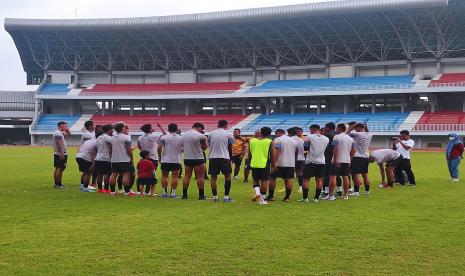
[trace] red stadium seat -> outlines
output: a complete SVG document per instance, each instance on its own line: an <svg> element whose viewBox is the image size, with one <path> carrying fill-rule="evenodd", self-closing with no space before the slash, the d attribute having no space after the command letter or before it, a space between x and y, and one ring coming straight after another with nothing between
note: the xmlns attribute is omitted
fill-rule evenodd
<svg viewBox="0 0 465 276"><path fill-rule="evenodd" d="M449 73L447 74L443 74L439 80L432 80L430 84L430 87L452 86L465 86L465 73Z"/></svg>
<svg viewBox="0 0 465 276"><path fill-rule="evenodd" d="M231 93L241 88L241 85L245 82L214 82L210 83L180 83L158 84L96 84L93 88L85 89L81 92L86 94L99 93L115 93L119 94L124 93L132 94L137 93L161 95L166 94L193 94L197 93L208 94L220 94Z"/></svg>
<svg viewBox="0 0 465 276"><path fill-rule="evenodd" d="M205 131L209 132L217 128L217 122L222 119L229 121L229 127L232 127L247 117L247 115L219 115L215 116L211 115L191 115L187 116L183 115L167 115L157 116L152 114L150 115L136 115L132 116L126 115L107 115L103 116L99 115L94 115L91 120L100 125L107 124L113 124L122 121L130 125L130 131L135 132L139 131L140 126L147 123L156 124L154 123L159 122L165 127L171 123L176 123L179 129L183 131L189 130L195 122L202 122L205 126Z"/></svg>
<svg viewBox="0 0 465 276"><path fill-rule="evenodd" d="M452 131L457 130L457 127L460 126L460 129L465 128L465 112L461 112L441 111L443 112L428 113L424 113L423 115L417 123L414 129L418 131L423 131L427 130L434 131L436 130L441 131L445 131L449 130Z"/></svg>

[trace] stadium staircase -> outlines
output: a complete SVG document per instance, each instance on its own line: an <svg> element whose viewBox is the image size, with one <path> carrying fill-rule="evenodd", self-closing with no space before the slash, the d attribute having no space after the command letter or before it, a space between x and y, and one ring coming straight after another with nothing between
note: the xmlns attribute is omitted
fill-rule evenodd
<svg viewBox="0 0 465 276"><path fill-rule="evenodd" d="M412 77L413 76L406 75L402 76L369 77L343 78L316 79L294 80L268 81L261 85L249 89L248 93L257 93L278 92L288 93L289 92L301 92L340 91L369 90L398 89L409 89L413 87L415 83Z"/></svg>
<svg viewBox="0 0 465 276"><path fill-rule="evenodd" d="M407 117L401 125L400 124L399 130L405 130L412 131L415 127L418 122L425 112L423 111L412 111Z"/></svg>

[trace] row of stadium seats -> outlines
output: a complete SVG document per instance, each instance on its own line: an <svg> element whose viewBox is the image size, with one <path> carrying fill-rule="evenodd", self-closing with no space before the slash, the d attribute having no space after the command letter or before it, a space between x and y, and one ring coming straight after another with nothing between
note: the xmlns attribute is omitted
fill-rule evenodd
<svg viewBox="0 0 465 276"><path fill-rule="evenodd" d="M159 84L97 84L91 88L85 89L81 92L85 94L100 93L130 93L134 94L136 93L160 95L169 94L224 94L233 92L240 89L244 82L214 82L210 83L181 83Z"/></svg>
<svg viewBox="0 0 465 276"><path fill-rule="evenodd" d="M40 91L40 94L55 95L65 95L71 90L68 88L69 84L59 83L48 83L44 85L43 85Z"/></svg>
<svg viewBox="0 0 465 276"><path fill-rule="evenodd" d="M126 115L107 115L103 116L99 115L94 115L91 119L97 124L113 124L122 121L130 125L130 130L134 132L139 131L140 126L147 123L155 124L157 122L166 127L169 123L174 123L178 124L178 128L184 131L189 130L195 122L202 122L205 126L205 131L209 132L217 128L218 120L224 119L229 122L229 127L232 127L247 117L246 115L220 115L216 116L210 115L191 115L187 116L183 115L165 115L161 116L151 115L136 115L132 116Z"/></svg>
<svg viewBox="0 0 465 276"><path fill-rule="evenodd" d="M77 115L55 114L43 114L39 119L36 124L33 128L33 130L37 131L48 132L53 132L57 127L57 123L61 121L66 121L70 127L78 120L81 118L81 115Z"/></svg>
<svg viewBox="0 0 465 276"><path fill-rule="evenodd" d="M318 115L314 114L298 114L292 115L288 114L268 115L261 115L253 121L246 125L242 130L245 132L252 132L264 126L268 126L274 130L280 128L285 130L292 127L297 126L307 129L310 125L315 124L323 126L328 122L338 123L342 122L346 123L352 121L367 123L370 131L397 131L400 125L404 122L408 115L395 112L385 112L373 114L360 112L361 113L351 113L347 114L339 113L326 113Z"/></svg>
<svg viewBox="0 0 465 276"><path fill-rule="evenodd" d="M342 78L316 79L294 80L272 81L268 81L261 85L248 90L249 93L265 93L271 90L274 92L283 92L283 93L295 91L295 92L304 91L321 91L336 90L340 91L365 90L396 89L408 89L413 87L414 83L411 76L406 75L404 76L370 77Z"/></svg>
<svg viewBox="0 0 465 276"><path fill-rule="evenodd" d="M430 87L452 86L465 86L465 73L447 73L449 74L444 74L437 80L432 80L430 83Z"/></svg>

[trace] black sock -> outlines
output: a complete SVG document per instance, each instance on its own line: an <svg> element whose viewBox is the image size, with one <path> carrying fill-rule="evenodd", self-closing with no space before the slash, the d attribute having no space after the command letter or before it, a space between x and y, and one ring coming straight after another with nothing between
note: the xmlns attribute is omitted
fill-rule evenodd
<svg viewBox="0 0 465 276"><path fill-rule="evenodd" d="M302 176L298 176L297 179L298 179L299 187L302 187L303 183L303 177Z"/></svg>
<svg viewBox="0 0 465 276"><path fill-rule="evenodd" d="M269 188L271 189L269 189L269 193L268 197L270 198L274 198L274 189Z"/></svg>
<svg viewBox="0 0 465 276"><path fill-rule="evenodd" d="M110 185L109 187L111 191L111 192L115 192L116 190L116 186L114 185Z"/></svg>
<svg viewBox="0 0 465 276"><path fill-rule="evenodd" d="M145 193L148 193L146 194L150 193L151 186L152 187L154 186L146 185L145 189Z"/></svg>
<svg viewBox="0 0 465 276"><path fill-rule="evenodd" d="M225 189L224 195L227 196L229 196L231 188L231 180L225 180L225 181L224 185Z"/></svg>
<svg viewBox="0 0 465 276"><path fill-rule="evenodd" d="M124 189L125 193L129 193L131 191L130 186L124 186Z"/></svg>
<svg viewBox="0 0 465 276"><path fill-rule="evenodd" d="M89 183L88 185L88 183L84 183L84 188L88 188Z"/></svg>
<svg viewBox="0 0 465 276"><path fill-rule="evenodd" d="M204 193L204 189L199 189L199 198L204 198L205 197Z"/></svg>
<svg viewBox="0 0 465 276"><path fill-rule="evenodd" d="M354 185L354 192L359 192L360 188L359 186Z"/></svg>
<svg viewBox="0 0 465 276"><path fill-rule="evenodd" d="M212 189L212 192L213 196L217 196L217 189Z"/></svg>
<svg viewBox="0 0 465 276"><path fill-rule="evenodd" d="M321 195L322 189L320 189L316 188L315 196L314 199L319 199L320 195Z"/></svg>
<svg viewBox="0 0 465 276"><path fill-rule="evenodd" d="M304 188L303 191L303 199L307 199L308 197L309 189Z"/></svg>
<svg viewBox="0 0 465 276"><path fill-rule="evenodd" d="M117 179L118 189L121 190L123 189L122 181L123 179L120 175Z"/></svg>
<svg viewBox="0 0 465 276"><path fill-rule="evenodd" d="M286 190L285 199L289 199L291 194L291 191L293 190L286 188Z"/></svg>
<svg viewBox="0 0 465 276"><path fill-rule="evenodd" d="M188 188L183 188L183 197L187 197L188 195Z"/></svg>
<svg viewBox="0 0 465 276"><path fill-rule="evenodd" d="M163 188L164 193L167 194L168 192L167 191L167 187L165 188Z"/></svg>
<svg viewBox="0 0 465 276"><path fill-rule="evenodd" d="M365 191L368 192L369 192L370 188L370 185L366 185L365 183L364 188L365 186Z"/></svg>
<svg viewBox="0 0 465 276"><path fill-rule="evenodd" d="M84 184L84 177L85 176L81 175L81 184Z"/></svg>

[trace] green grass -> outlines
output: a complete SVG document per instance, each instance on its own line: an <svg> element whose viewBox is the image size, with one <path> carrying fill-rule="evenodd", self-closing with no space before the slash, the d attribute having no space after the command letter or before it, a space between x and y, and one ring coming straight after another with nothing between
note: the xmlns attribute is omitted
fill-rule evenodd
<svg viewBox="0 0 465 276"><path fill-rule="evenodd" d="M65 173L64 184L68 187L64 191L52 189L52 167L51 150L47 148L7 147L0 149L0 166L2 173L0 184L0 275L73 274L261 274L386 274L462 274L465 256L465 184L449 184L443 155L439 153L414 153L413 167L417 177L417 188L397 187L391 191L377 188L379 182L378 169L373 164L370 169L373 182L372 195L343 201L302 204L295 201L300 196L294 191L291 203L275 202L267 207L251 203L252 188L238 180L233 182L232 194L237 203L229 204L196 201L196 184L190 186L191 199L187 201L152 198L117 198L96 194L79 193L79 178L74 156L70 156L69 166ZM209 186L205 191L210 195Z"/></svg>

